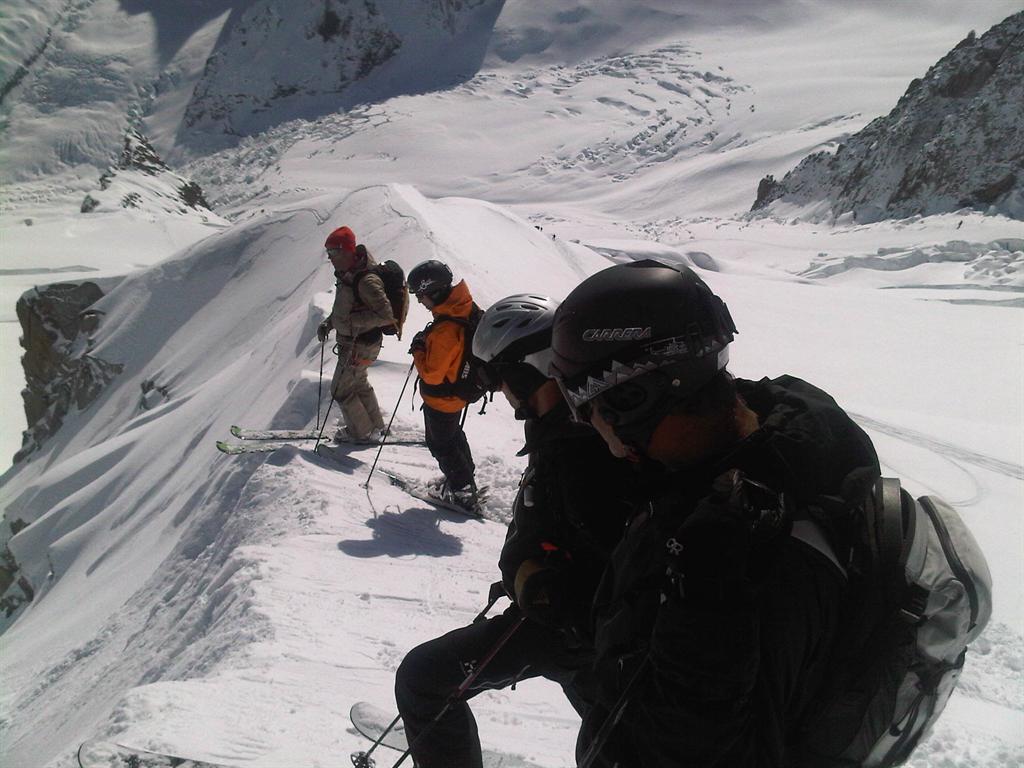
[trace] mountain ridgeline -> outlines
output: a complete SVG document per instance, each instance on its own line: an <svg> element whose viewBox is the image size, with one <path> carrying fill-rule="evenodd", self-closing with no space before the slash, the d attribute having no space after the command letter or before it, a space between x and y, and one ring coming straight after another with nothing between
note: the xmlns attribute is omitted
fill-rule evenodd
<svg viewBox="0 0 1024 768"><path fill-rule="evenodd" d="M950 212L966 208L996 212L1020 219L1024 218L1024 11L1014 14L978 38L973 31L921 78L913 80L893 110L840 144L834 153L823 151L808 156L778 182L770 175L761 180L752 211L773 210L784 204L810 208L815 218L852 220L860 223Z"/></svg>

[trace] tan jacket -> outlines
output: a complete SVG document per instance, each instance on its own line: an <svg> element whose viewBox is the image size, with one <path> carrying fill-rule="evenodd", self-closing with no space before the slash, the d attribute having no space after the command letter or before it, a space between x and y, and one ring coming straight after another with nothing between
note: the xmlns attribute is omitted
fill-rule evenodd
<svg viewBox="0 0 1024 768"><path fill-rule="evenodd" d="M387 298L382 280L375 274L366 274L359 282L359 296L357 300L353 286L357 274L376 265L375 260L368 253L366 264L356 272L347 272L338 276L335 300L329 320L331 327L337 332L337 339L340 346L339 355L351 354L352 361L358 364L368 365L377 359L382 345L382 335L378 329L395 324L390 302Z"/></svg>

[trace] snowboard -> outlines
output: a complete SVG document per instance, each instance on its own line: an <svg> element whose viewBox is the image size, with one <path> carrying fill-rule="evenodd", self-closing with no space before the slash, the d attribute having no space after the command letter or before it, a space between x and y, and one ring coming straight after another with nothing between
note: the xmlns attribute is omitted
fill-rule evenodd
<svg viewBox="0 0 1024 768"><path fill-rule="evenodd" d="M372 743L376 743L384 731L396 717L368 702L358 702L350 708L350 719L355 730ZM483 750L483 768L540 768L535 764L516 756L487 750ZM393 729L384 737L379 746L402 752L409 749L403 722L399 721ZM360 765L356 760L356 755L366 755L364 751L353 756L353 764ZM361 765L372 766L373 762L371 757L369 761Z"/></svg>
<svg viewBox="0 0 1024 768"><path fill-rule="evenodd" d="M116 743L97 740L91 740L83 743L78 750L77 759L80 768L237 768L232 766L173 755L132 748Z"/></svg>

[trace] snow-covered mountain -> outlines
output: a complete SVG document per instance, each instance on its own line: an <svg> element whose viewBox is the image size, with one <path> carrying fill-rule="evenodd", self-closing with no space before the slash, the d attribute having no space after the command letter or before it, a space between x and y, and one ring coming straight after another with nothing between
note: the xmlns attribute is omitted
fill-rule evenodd
<svg viewBox="0 0 1024 768"><path fill-rule="evenodd" d="M251 135L290 118L326 115L368 100L379 100L397 94L438 88L476 73L485 51L475 27L492 22L503 3L499 0L328 0L324 3L283 4L275 0L262 0L243 7L224 28L187 105L178 139L189 145L210 134Z"/></svg>
<svg viewBox="0 0 1024 768"><path fill-rule="evenodd" d="M168 4L118 0L11 0L0 23L3 137L1 353L11 364L20 353L14 307L24 293L33 373L53 385L60 370L89 397L66 397L2 481L0 761L15 768L69 768L76 745L92 735L252 768L336 766L364 744L347 726L347 707L361 698L391 710L394 670L413 645L469 621L485 602L519 475L521 426L498 400L466 423L481 479L492 487L484 523L438 513L358 467L334 465L299 446L261 457L227 457L214 448L233 424L299 428L319 424L320 350L313 330L330 306L333 280L321 248L327 231L348 223L375 254L409 267L427 257L446 260L483 306L516 290L565 295L582 277L616 261L649 256L691 262L727 300L740 329L731 367L745 378L792 373L828 389L870 431L888 473L916 493L936 493L956 504L990 559L996 586L995 620L971 652L961 685L937 729L911 761L918 768L1003 768L1024 762L1024 522L1023 385L1021 359L1024 223L992 210L866 222L828 222L778 201L765 215L746 215L759 177L782 174L814 151L849 141L973 29L982 32L1020 9L1017 0L869 2L638 0L547 0L543 2L192 0ZM571 766L577 718L556 687L532 681L474 700L484 744L550 768ZM405 432L422 429L419 413L401 393L410 364L405 344L390 339L370 375L382 403ZM381 453L382 466L421 478L437 472L423 448L395 445ZM3 442L13 454L25 423L5 416ZM193 182L202 195L212 210L188 206L179 193ZM15 404L23 382L5 376L2 395ZM428 320L416 305L408 328ZM52 404L29 398L37 414Z"/></svg>
<svg viewBox="0 0 1024 768"><path fill-rule="evenodd" d="M952 212L961 209L993 210L1024 220L1024 10L1006 19L979 37L973 31L921 78L914 80L891 113L877 119L834 149L809 156L777 183L771 175L762 180L753 209L813 207L815 218L848 216L855 222Z"/></svg>

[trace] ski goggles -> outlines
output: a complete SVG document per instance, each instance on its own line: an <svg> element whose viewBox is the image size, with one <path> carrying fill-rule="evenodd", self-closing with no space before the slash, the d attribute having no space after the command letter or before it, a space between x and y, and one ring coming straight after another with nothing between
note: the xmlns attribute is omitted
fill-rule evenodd
<svg viewBox="0 0 1024 768"><path fill-rule="evenodd" d="M564 399L569 407L573 420L582 423L590 423L595 412L600 413L604 421L611 425L629 422L638 414L646 410L646 406L658 397L670 386L667 376L650 375L638 380L631 380L605 390L589 398L581 397L578 390L571 390L561 378L557 380Z"/></svg>
<svg viewBox="0 0 1024 768"><path fill-rule="evenodd" d="M645 419L653 407L666 396L679 400L688 397L698 390L728 363L728 346L722 346L710 354L699 357L680 357L663 362L646 359L627 364L615 364L599 379L589 375L582 381L570 383L559 377L557 381L574 420L589 423L595 410L611 425L627 424Z"/></svg>

